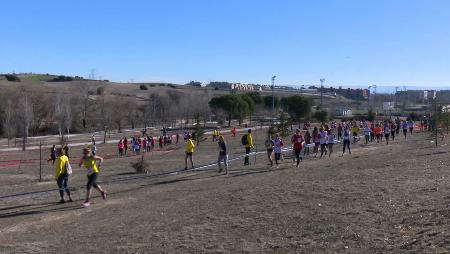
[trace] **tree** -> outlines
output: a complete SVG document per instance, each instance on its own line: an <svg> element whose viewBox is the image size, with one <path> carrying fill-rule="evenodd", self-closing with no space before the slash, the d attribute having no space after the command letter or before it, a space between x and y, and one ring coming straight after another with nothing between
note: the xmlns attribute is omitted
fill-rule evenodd
<svg viewBox="0 0 450 254"><path fill-rule="evenodd" d="M196 121L194 133L194 137L197 142L197 147L199 144L203 139L204 133L204 129L200 123L200 114L196 114Z"/></svg>
<svg viewBox="0 0 450 254"><path fill-rule="evenodd" d="M15 127L14 116L15 118L14 111L14 107L13 103L11 99L7 99L5 104L3 108L3 129L7 139L8 144L8 148L10 145L10 141L13 136L15 133L16 128Z"/></svg>
<svg viewBox="0 0 450 254"><path fill-rule="evenodd" d="M376 113L374 112L372 108L371 107L368 111L368 113L367 120L371 122L372 122L374 121L376 117Z"/></svg>
<svg viewBox="0 0 450 254"><path fill-rule="evenodd" d="M18 98L20 98L20 100L18 100L17 111L17 117L20 128L22 131L23 142L22 145L22 150L25 151L26 149L26 143L28 142L29 130L31 125L32 125L34 118L34 114L32 105L30 97L31 92L24 90L26 89L22 87L19 92Z"/></svg>
<svg viewBox="0 0 450 254"><path fill-rule="evenodd" d="M234 94L229 94L222 96L213 98L209 101L209 105L213 111L221 110L225 112L228 116L228 126L230 126L232 117L234 117L238 119L240 126L245 117L249 116L254 110L254 106L253 102L250 97Z"/></svg>
<svg viewBox="0 0 450 254"><path fill-rule="evenodd" d="M314 113L313 117L319 121L319 122L324 123L327 121L328 117L328 112L324 110L319 110Z"/></svg>
<svg viewBox="0 0 450 254"><path fill-rule="evenodd" d="M294 96L286 97L281 99L281 103L283 110L287 112L293 120L299 121L310 114L312 103L311 99L303 96L295 95Z"/></svg>
<svg viewBox="0 0 450 254"><path fill-rule="evenodd" d="M263 99L264 107L267 109L271 110L272 108L272 96L264 96ZM280 99L278 97L274 97L275 110L276 108L277 110L280 106Z"/></svg>
<svg viewBox="0 0 450 254"><path fill-rule="evenodd" d="M247 96L251 98L255 105L256 104L261 104L263 103L263 99L259 92L249 92L251 93L246 93Z"/></svg>

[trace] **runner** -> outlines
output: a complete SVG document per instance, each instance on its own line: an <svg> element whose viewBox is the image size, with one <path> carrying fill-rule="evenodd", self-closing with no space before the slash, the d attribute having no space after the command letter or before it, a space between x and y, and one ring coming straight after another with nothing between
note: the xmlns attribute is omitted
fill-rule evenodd
<svg viewBox="0 0 450 254"><path fill-rule="evenodd" d="M353 143L355 143L359 141L360 140L359 135L360 128L358 127L356 123L355 122L352 128L353 139Z"/></svg>
<svg viewBox="0 0 450 254"><path fill-rule="evenodd" d="M267 154L270 164L271 167L273 167L273 161L272 157L274 148L274 144L270 136L268 136L267 140L265 141L266 151L267 149Z"/></svg>
<svg viewBox="0 0 450 254"><path fill-rule="evenodd" d="M314 144L314 151L312 151L316 154L315 155L314 157L316 158L318 154L320 143L320 134L317 127L314 127L312 135L313 140Z"/></svg>
<svg viewBox="0 0 450 254"><path fill-rule="evenodd" d="M375 140L375 126L372 122L370 129L371 133L370 131L370 141L372 144Z"/></svg>
<svg viewBox="0 0 450 254"><path fill-rule="evenodd" d="M368 125L366 125L363 130L365 138L365 144L368 144L370 140L371 134L371 130Z"/></svg>
<svg viewBox="0 0 450 254"><path fill-rule="evenodd" d="M242 143L245 147L245 152L246 154L244 162L244 166L250 165L249 159L249 155L252 148L254 147L253 140L251 132L252 132L251 129L248 129L248 134L244 135L242 138Z"/></svg>
<svg viewBox="0 0 450 254"><path fill-rule="evenodd" d="M124 137L123 142L124 152L125 156L127 154L128 146L128 141L126 137Z"/></svg>
<svg viewBox="0 0 450 254"><path fill-rule="evenodd" d="M185 170L189 169L188 168L188 159L189 159L191 164L191 168L194 169L193 155L194 151L195 145L190 134L189 135L188 133L186 142L186 146L185 153L186 151L185 160Z"/></svg>
<svg viewBox="0 0 450 254"><path fill-rule="evenodd" d="M53 161L52 162L53 166L55 164L56 156L57 158L56 151L56 147L57 146L53 145L50 150L50 159L47 160L47 162Z"/></svg>
<svg viewBox="0 0 450 254"><path fill-rule="evenodd" d="M391 134L391 130L388 122L386 122L384 126L384 132L386 143L387 146L389 143L389 139Z"/></svg>
<svg viewBox="0 0 450 254"><path fill-rule="evenodd" d="M220 135L218 139L219 150L218 163L219 168L219 172L220 174L223 170L221 163L223 160L225 167L225 172L227 176L228 174L228 161L227 146L223 136Z"/></svg>
<svg viewBox="0 0 450 254"><path fill-rule="evenodd" d="M336 137L332 130L331 129L328 133L327 131L327 140L328 154L330 158L333 152L333 148L335 141Z"/></svg>
<svg viewBox="0 0 450 254"><path fill-rule="evenodd" d="M300 155L304 145L305 141L302 135L301 134L299 129L297 129L295 134L292 136L291 141L293 145L293 151L295 155L296 160L296 164L294 164L298 169L300 161L303 160Z"/></svg>
<svg viewBox="0 0 450 254"><path fill-rule="evenodd" d="M281 160L282 147L284 146L282 141L278 133L277 132L275 139L273 141L274 147L275 159L276 167L278 170L279 166L279 160Z"/></svg>
<svg viewBox="0 0 450 254"><path fill-rule="evenodd" d="M320 158L322 158L324 154L327 155L327 135L328 137L327 131L324 130L322 126L320 129L319 138L320 136L320 144L321 154Z"/></svg>
<svg viewBox="0 0 450 254"><path fill-rule="evenodd" d="M83 164L87 171L87 175L88 181L86 187L87 187L86 198L83 204L84 208L90 206L90 200L92 186L93 187L98 190L101 194L103 200L106 200L107 194L101 187L101 186L96 183L99 171L100 171L101 165L103 161L103 158L95 155L94 156L90 148L83 148L83 156L78 164L80 168Z"/></svg>
<svg viewBox="0 0 450 254"><path fill-rule="evenodd" d="M350 141L351 137L350 132L348 128L347 127L344 131L343 136L343 148L342 157L345 153L346 149L347 146L349 153L350 154L351 154L350 145L351 142Z"/></svg>
<svg viewBox="0 0 450 254"><path fill-rule="evenodd" d="M343 130L342 124L340 123L339 122L337 129L337 138L339 141L342 140Z"/></svg>
<svg viewBox="0 0 450 254"><path fill-rule="evenodd" d="M61 198L59 202L61 203L65 203L64 194L64 190L67 194L69 199L69 203L73 201L71 197L70 191L68 187L69 175L69 174L71 170L69 162L69 158L65 155L63 149L59 148L55 150L57 157L55 165L55 179L56 179L59 190L60 198Z"/></svg>
<svg viewBox="0 0 450 254"><path fill-rule="evenodd" d="M391 133L391 137L394 142L395 139L396 131L397 127L395 123L393 122L392 121L390 127Z"/></svg>
<svg viewBox="0 0 450 254"><path fill-rule="evenodd" d="M310 153L310 149L312 137L309 131L307 130L305 134L305 141L304 156L308 155L309 157Z"/></svg>
<svg viewBox="0 0 450 254"><path fill-rule="evenodd" d="M118 143L118 153L119 157L122 157L123 155L124 143L122 139L120 139L120 141Z"/></svg>
<svg viewBox="0 0 450 254"><path fill-rule="evenodd" d="M411 118L408 122L408 126L410 133L410 135L413 135L413 130L415 125L413 120Z"/></svg>
<svg viewBox="0 0 450 254"><path fill-rule="evenodd" d="M402 128L405 139L407 138L408 127L408 123L405 121L403 121L402 124Z"/></svg>
<svg viewBox="0 0 450 254"><path fill-rule="evenodd" d="M376 137L377 143L380 143L381 142L382 132L382 128L378 125L380 124L376 124L376 128L375 126L374 131Z"/></svg>

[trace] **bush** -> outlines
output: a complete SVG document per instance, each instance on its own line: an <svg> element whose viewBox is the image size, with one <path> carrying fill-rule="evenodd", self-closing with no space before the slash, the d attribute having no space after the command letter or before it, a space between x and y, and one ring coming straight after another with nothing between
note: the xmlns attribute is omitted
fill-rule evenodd
<svg viewBox="0 0 450 254"><path fill-rule="evenodd" d="M104 91L104 87L100 86L102 87L98 87L97 90L97 95L103 95Z"/></svg>
<svg viewBox="0 0 450 254"><path fill-rule="evenodd" d="M52 82L62 82L73 81L74 79L74 78L67 76L59 75L61 76L58 76L54 78L51 80L49 81Z"/></svg>
<svg viewBox="0 0 450 254"><path fill-rule="evenodd" d="M5 75L4 75L7 80L7 81L12 82L20 82L20 78L15 75L11 74L7 74Z"/></svg>
<svg viewBox="0 0 450 254"><path fill-rule="evenodd" d="M324 110L319 110L314 113L313 117L319 121L319 122L324 123L327 121L328 117L328 112Z"/></svg>
<svg viewBox="0 0 450 254"><path fill-rule="evenodd" d="M144 157L144 153L142 153L142 155L138 160L137 162L131 163L131 166L135 169L136 173L148 173L149 163L146 162Z"/></svg>
<svg viewBox="0 0 450 254"><path fill-rule="evenodd" d="M147 86L144 84L142 84L139 86L140 90L148 90Z"/></svg>

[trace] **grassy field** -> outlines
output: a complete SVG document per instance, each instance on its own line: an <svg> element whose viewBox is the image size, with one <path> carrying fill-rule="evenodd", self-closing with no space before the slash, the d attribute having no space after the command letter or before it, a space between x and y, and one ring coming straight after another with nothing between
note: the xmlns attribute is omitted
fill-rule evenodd
<svg viewBox="0 0 450 254"><path fill-rule="evenodd" d="M43 183L36 180L36 167L23 170L3 168L0 187L0 253L262 253L444 253L450 248L448 226L450 215L448 207L450 179L448 173L450 148L445 140L436 148L430 141L428 133L416 133L406 139L400 138L390 144L353 144L352 155L339 156L340 144L335 147L336 154L329 158L306 157L298 170L293 166L289 151L279 170L268 167L265 154L258 155L256 162L251 158L252 166L244 167L241 160L232 162L230 176L218 174L215 165L207 170L160 176L156 174L182 168L184 164L182 144L172 146L145 156L151 162L151 175L135 175L130 165L137 157L109 158L105 162L100 181L110 194L108 201L102 201L97 192L90 208L81 208L85 181L84 170L76 168L70 184L74 189L75 203L57 204L58 196L50 167L46 168ZM195 158L197 166L216 160L218 146L209 140L201 144ZM242 154L239 136L234 138L227 136L232 157ZM264 131L258 131L256 137L259 151L263 150ZM114 153L114 145L100 147L100 154ZM78 155L75 149L72 154L74 161Z"/></svg>

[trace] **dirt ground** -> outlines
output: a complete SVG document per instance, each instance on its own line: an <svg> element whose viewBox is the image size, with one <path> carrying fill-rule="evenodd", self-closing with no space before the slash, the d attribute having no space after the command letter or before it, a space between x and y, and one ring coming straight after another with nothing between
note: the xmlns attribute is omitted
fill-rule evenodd
<svg viewBox="0 0 450 254"><path fill-rule="evenodd" d="M352 155L340 156L341 144L335 145L335 154L330 158L305 158L299 169L292 166L292 160L286 157L279 169L268 167L264 153L251 158L252 165L244 168L242 160L232 162L230 176L218 174L215 167L210 170L158 176L160 172L168 172L184 167L182 143L145 156L151 162L151 175L135 175L129 165L138 157L112 158L106 160L99 180L109 193L109 200L103 201L96 192L92 207L82 208L85 180L84 170L76 167L70 183L76 202L58 205L58 196L50 165L45 166L44 181L38 183L36 166L19 169L4 167L0 173L0 253L446 253L450 246L450 208L449 147L445 141L437 147L431 142L429 133L416 133L406 139L400 138L389 145L381 144L364 145L360 142L352 146ZM217 145L209 140L202 143L197 151L196 164L201 165L214 161L217 154ZM233 158L241 154L240 137L227 137ZM258 150L262 152L264 135L262 130L256 134ZM112 145L99 150L107 153L114 153ZM1 159L9 157L6 152Z"/></svg>

